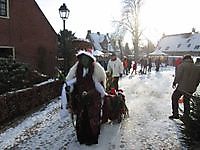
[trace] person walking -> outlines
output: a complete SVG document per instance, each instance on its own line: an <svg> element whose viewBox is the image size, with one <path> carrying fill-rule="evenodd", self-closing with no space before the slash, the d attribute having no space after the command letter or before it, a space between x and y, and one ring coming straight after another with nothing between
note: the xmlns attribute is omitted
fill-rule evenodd
<svg viewBox="0 0 200 150"><path fill-rule="evenodd" d="M142 70L143 74L145 74L147 73L147 69L148 63L146 56L143 61L143 72Z"/></svg>
<svg viewBox="0 0 200 150"><path fill-rule="evenodd" d="M148 59L148 72L151 72L152 65L152 61L150 57Z"/></svg>
<svg viewBox="0 0 200 150"><path fill-rule="evenodd" d="M136 61L132 61L132 70L131 75L132 75L134 71L136 76L137 72L137 61L135 60Z"/></svg>
<svg viewBox="0 0 200 150"><path fill-rule="evenodd" d="M123 66L124 70L123 71L124 75L128 75L128 60L126 56L124 56L123 62Z"/></svg>
<svg viewBox="0 0 200 150"><path fill-rule="evenodd" d="M94 144L98 144L98 138L100 133L101 115L101 99L106 95L103 95L104 89L106 85L106 76L104 68L97 62L96 63L96 59L90 52L82 50L80 51L79 51L77 55L76 54L78 60L71 68L67 76L66 77L66 83L70 82L70 81L74 80L76 81L73 85L73 87L70 87L70 97L69 101L70 107L69 105L70 112L71 112L77 116L76 119L76 123L75 127L77 136L77 138L80 144L84 144L89 145Z"/></svg>
<svg viewBox="0 0 200 150"><path fill-rule="evenodd" d="M123 71L123 66L121 60L117 57L115 53L112 53L111 58L108 63L107 67L107 71L112 75L113 81L113 85L116 91L117 89L118 91L119 84L118 86L119 78L122 77Z"/></svg>
<svg viewBox="0 0 200 150"><path fill-rule="evenodd" d="M179 118L178 107L178 101L179 99L183 94L184 98L184 112L183 116L184 118L188 118L190 111L190 106L189 99L190 99L189 95L193 94L195 92L198 85L200 81L200 72L196 67L191 56L192 55L185 55L183 58L182 63L178 65L177 69L175 71L175 79L174 79L172 87L175 89L173 93L171 98L172 100L172 115L168 117L170 118L168 119L177 119Z"/></svg>
<svg viewBox="0 0 200 150"><path fill-rule="evenodd" d="M160 63L160 58L157 58L155 61L156 70L155 68L156 72L158 72L160 67L161 61Z"/></svg>

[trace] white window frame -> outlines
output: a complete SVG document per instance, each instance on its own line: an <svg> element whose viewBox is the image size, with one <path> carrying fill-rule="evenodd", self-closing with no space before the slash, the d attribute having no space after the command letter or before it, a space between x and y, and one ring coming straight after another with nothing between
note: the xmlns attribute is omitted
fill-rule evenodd
<svg viewBox="0 0 200 150"><path fill-rule="evenodd" d="M17 59L14 57L16 56L15 53L15 48L11 46L0 46L0 50L1 48L5 48L12 49L13 56L13 60Z"/></svg>
<svg viewBox="0 0 200 150"><path fill-rule="evenodd" d="M7 1L7 9L6 7L7 11L7 16L1 16L0 14L0 18L9 18L9 11L10 13L9 8L9 0L5 0Z"/></svg>

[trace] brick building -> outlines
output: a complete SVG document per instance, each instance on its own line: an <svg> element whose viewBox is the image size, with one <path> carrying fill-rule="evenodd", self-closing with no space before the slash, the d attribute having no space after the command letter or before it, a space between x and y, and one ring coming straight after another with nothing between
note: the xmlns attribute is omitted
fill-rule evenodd
<svg viewBox="0 0 200 150"><path fill-rule="evenodd" d="M36 69L45 74L53 75L55 71L57 50L57 35L56 33L35 1L36 0L0 0L0 57L12 57L18 61L24 62L29 64L34 69Z"/></svg>

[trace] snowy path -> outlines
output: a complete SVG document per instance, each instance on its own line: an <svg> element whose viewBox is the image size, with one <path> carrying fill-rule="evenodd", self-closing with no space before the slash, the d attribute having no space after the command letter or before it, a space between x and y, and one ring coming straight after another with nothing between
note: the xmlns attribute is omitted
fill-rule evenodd
<svg viewBox="0 0 200 150"><path fill-rule="evenodd" d="M125 76L120 82L120 86L124 89L127 101L127 105L129 109L130 117L125 120L120 124L106 124L102 126L99 140L99 144L90 146L83 145L79 145L76 139L75 131L69 118L67 122L65 123L60 122L58 115L59 104L57 100L55 100L43 109L31 115L17 125L10 128L0 134L0 149L42 149L55 150L59 149L76 150L132 150L151 149L155 150L166 149L184 149L180 142L179 138L181 134L177 126L178 121L169 120L168 117L171 113L171 101L170 99L172 91L171 87L173 68L169 68L164 71L158 72L159 73L153 72L147 75L137 75L130 78Z"/></svg>
<svg viewBox="0 0 200 150"><path fill-rule="evenodd" d="M170 99L172 91L171 87L172 75L172 71L166 71L164 72L152 72L151 74L140 76L136 76L130 80L133 81L128 82L129 79L123 80L122 84L126 83L125 89L128 101L128 105L130 110L130 118L123 122L122 128L120 133L121 137L120 140L125 144L117 146L127 150L148 149L181 149L181 146L177 136L177 128L174 122L168 119L168 116L171 115L171 101Z"/></svg>

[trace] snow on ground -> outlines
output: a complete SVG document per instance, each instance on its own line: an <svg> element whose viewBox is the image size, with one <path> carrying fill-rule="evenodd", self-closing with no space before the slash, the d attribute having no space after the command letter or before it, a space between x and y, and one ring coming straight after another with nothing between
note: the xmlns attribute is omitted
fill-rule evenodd
<svg viewBox="0 0 200 150"><path fill-rule="evenodd" d="M113 123L109 123L102 125L99 140L99 144L90 146L80 145L77 141L75 132L69 116L65 123L59 120L58 110L60 105L57 99L54 100L44 108L34 113L25 119L19 122L8 129L0 132L0 149L50 149L54 150L56 149L79 150L136 150L151 149L155 150L166 149L186 149L184 145L181 144L181 137L183 136L178 126L182 123L178 120L174 121L168 119L168 116L171 115L171 98L172 90L171 86L174 72L174 67L168 67L166 68L162 68L160 72L152 72L146 75L139 75L127 76L120 80L120 86L124 90L126 97L126 102L129 109L130 117L122 121L122 124Z"/></svg>

